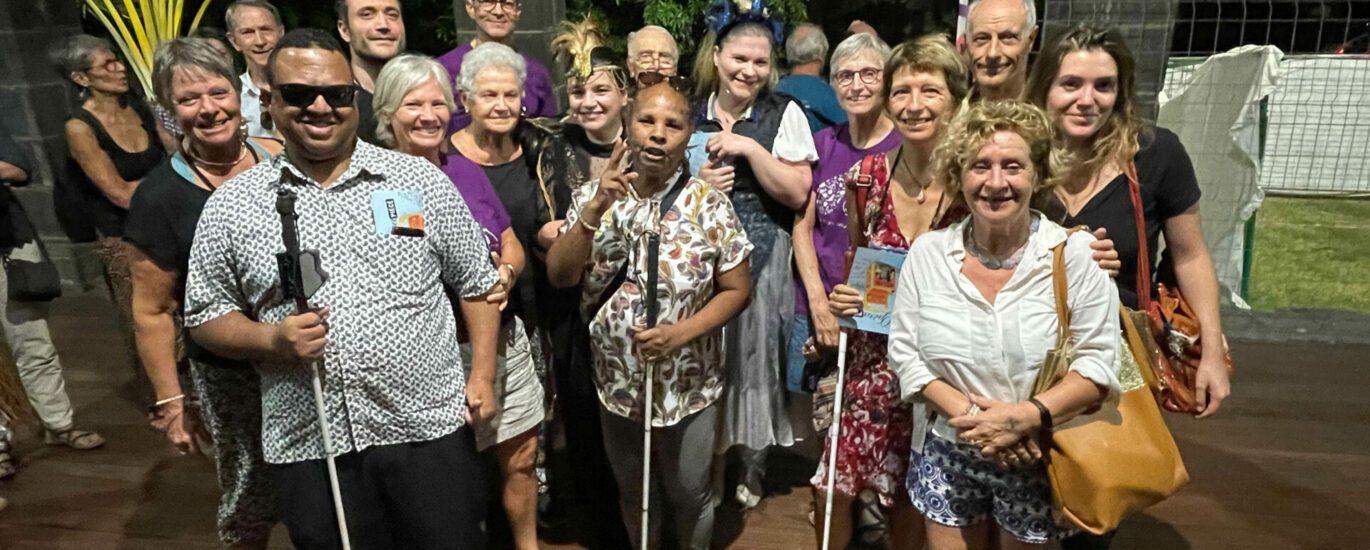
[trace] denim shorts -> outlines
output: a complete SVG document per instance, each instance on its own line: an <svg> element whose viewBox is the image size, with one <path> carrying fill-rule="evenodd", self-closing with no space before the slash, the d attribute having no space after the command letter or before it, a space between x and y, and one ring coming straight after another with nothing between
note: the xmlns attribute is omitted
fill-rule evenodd
<svg viewBox="0 0 1370 550"><path fill-rule="evenodd" d="M1052 520L1050 486L1044 466L1040 463L1022 469L1003 469L996 463L980 455L978 448L950 441L928 433L920 461L912 461L907 483L913 505L928 519L940 525L959 528L976 525L992 517L998 526L1022 542L1033 544L1044 544L1049 540L1074 533L1056 526Z"/></svg>

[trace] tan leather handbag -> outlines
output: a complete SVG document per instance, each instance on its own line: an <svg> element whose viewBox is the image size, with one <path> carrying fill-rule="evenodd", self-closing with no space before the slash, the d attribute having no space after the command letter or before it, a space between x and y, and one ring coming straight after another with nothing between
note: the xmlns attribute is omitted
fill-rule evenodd
<svg viewBox="0 0 1370 550"><path fill-rule="evenodd" d="M1073 419L1055 427L1045 458L1053 496L1053 511L1057 522L1095 534L1111 531L1129 516L1172 495L1188 483L1189 478L1176 445L1164 421L1151 391L1156 385L1155 373L1138 367L1137 355L1160 353L1155 348L1146 348L1146 339L1137 338L1141 333L1134 325L1120 347L1122 393L1118 399L1105 401L1097 411ZM1068 373L1072 355L1069 329L1071 316L1068 304L1063 243L1053 249L1053 284L1058 320L1057 344L1049 354L1034 384L1034 396L1052 387ZM1124 327L1135 322L1134 316L1122 315Z"/></svg>

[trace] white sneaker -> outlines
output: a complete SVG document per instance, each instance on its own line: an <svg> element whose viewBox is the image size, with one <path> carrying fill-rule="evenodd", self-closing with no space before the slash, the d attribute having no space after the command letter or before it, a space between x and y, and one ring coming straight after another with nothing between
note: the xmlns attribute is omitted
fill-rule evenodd
<svg viewBox="0 0 1370 550"><path fill-rule="evenodd" d="M761 496L753 494L744 484L739 484L736 489L735 498L739 505L745 510L750 510L758 506L761 500Z"/></svg>

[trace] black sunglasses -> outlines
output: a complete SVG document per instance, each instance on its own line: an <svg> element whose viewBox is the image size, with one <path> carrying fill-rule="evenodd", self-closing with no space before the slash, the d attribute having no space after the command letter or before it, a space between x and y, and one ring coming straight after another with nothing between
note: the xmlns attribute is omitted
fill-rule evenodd
<svg viewBox="0 0 1370 550"><path fill-rule="evenodd" d="M676 75L667 75L654 71L639 72L636 78L636 83L638 90L645 89L658 84L665 83L677 91L688 94L693 86L689 78Z"/></svg>
<svg viewBox="0 0 1370 550"><path fill-rule="evenodd" d="M355 85L314 86L303 84L278 84L274 89L280 92L281 97L286 104L296 107L305 108L312 104L319 96L323 96L324 100L331 108L336 109L347 107L353 107L357 89Z"/></svg>

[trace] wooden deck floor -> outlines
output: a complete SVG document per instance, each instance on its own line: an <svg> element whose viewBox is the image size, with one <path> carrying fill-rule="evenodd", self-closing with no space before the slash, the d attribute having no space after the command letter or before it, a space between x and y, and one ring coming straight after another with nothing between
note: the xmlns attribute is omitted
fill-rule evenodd
<svg viewBox="0 0 1370 550"><path fill-rule="evenodd" d="M1262 548L1370 548L1370 347L1237 344L1236 396L1219 417L1201 422L1171 417L1171 423L1193 478L1192 486L1123 526L1113 548L1175 549ZM108 305L89 296L65 299L55 304L52 325L80 425L100 431L110 442L104 449L88 452L43 447L31 434L17 445L22 459L20 474L0 484L0 494L12 502L0 515L0 549L177 549L218 548L212 529L217 491L210 463L174 456L160 438L146 427L130 387L131 371L121 357ZM745 518L725 513L719 528L720 547L793 550L815 547L805 515L807 490L799 489L769 499ZM274 547L289 547L283 530L278 528Z"/></svg>

